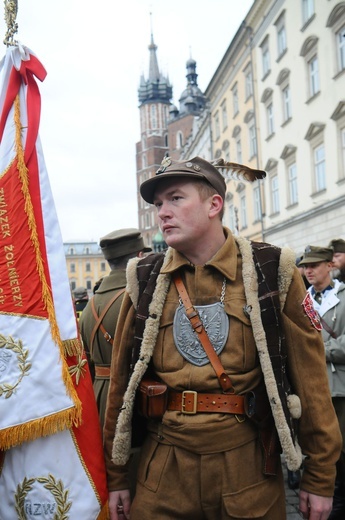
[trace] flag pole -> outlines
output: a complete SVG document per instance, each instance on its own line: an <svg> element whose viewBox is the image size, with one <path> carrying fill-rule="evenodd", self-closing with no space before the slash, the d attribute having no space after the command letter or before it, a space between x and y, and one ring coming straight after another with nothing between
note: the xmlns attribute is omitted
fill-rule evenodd
<svg viewBox="0 0 345 520"><path fill-rule="evenodd" d="M18 9L18 0L4 0L5 8L5 20L7 27L7 31L3 43L8 47L17 45L18 41L14 40L14 36L18 31L18 24L16 20Z"/></svg>

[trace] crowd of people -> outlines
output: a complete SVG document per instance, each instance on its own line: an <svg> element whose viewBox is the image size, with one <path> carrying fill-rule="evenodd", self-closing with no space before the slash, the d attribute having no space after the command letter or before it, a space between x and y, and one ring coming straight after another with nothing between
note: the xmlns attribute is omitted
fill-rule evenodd
<svg viewBox="0 0 345 520"><path fill-rule="evenodd" d="M100 239L100 246L111 270L103 279L81 314L79 324L92 375L104 440L104 455L107 469L110 520L153 520L230 520L251 518L273 520L286 518L284 483L281 462L282 452L290 473L291 486L300 488L300 510L305 519L320 520L345 518L345 477L344 454L345 404L345 239L333 239L327 247L308 246L298 258L290 249L255 243L234 235L222 223L226 187L223 175L217 165L196 157L187 161L174 161L166 157L155 175L141 184L140 193L144 200L156 207L159 224L168 250L156 254L146 247L138 229L119 229ZM253 181L260 172L251 171Z"/></svg>

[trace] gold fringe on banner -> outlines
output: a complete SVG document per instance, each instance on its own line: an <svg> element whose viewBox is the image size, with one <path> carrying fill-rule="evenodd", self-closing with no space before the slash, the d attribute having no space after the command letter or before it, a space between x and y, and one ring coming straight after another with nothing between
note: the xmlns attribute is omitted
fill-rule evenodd
<svg viewBox="0 0 345 520"><path fill-rule="evenodd" d="M17 94L14 105L15 143L18 165L19 178L22 184L22 191L25 202L25 211L27 215L29 228L31 232L31 239L35 253L36 259L36 264L42 288L42 298L45 308L47 309L52 338L58 346L60 351L60 356L62 360L62 377L68 393L75 405L73 421L76 426L81 423L81 417L82 407L68 370L68 366L65 359L65 348L60 336L59 328L57 323L53 301L51 291L46 279L39 241L36 223L29 188L28 168L25 163L24 154L21 137L22 127L20 117L20 98ZM60 430L64 426L60 420ZM47 420L44 417L43 421Z"/></svg>
<svg viewBox="0 0 345 520"><path fill-rule="evenodd" d="M103 507L99 514L97 518L97 520L109 520L110 516L108 502L107 502Z"/></svg>
<svg viewBox="0 0 345 520"><path fill-rule="evenodd" d="M21 444L29 440L34 440L43 436L48 436L54 434L67 428L72 428L74 420L75 412L74 408L66 410L19 425L13 426L0 430L0 444L2 449L6 450L10 448Z"/></svg>

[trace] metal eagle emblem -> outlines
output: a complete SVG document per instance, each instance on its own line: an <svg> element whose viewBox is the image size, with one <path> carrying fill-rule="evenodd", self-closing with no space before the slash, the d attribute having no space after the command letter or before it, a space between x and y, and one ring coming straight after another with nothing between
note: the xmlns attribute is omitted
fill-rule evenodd
<svg viewBox="0 0 345 520"><path fill-rule="evenodd" d="M209 363L209 359L198 337L198 333L194 331L188 318L185 312L184 306L180 304L175 313L173 325L173 335L176 348L185 359L194 365L199 366L203 366ZM228 336L229 328L229 320L223 305L220 301L213 304L202 306L194 306L198 313L215 351L219 355L222 351L225 345Z"/></svg>

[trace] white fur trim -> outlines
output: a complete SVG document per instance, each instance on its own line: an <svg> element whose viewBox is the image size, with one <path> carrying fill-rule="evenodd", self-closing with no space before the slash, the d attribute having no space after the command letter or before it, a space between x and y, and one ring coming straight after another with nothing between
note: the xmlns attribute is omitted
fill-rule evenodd
<svg viewBox="0 0 345 520"><path fill-rule="evenodd" d="M139 358L135 366L126 391L124 397L122 408L118 418L113 444L112 457L113 462L118 465L123 465L128 461L131 447L132 419L136 389L145 373L152 355L159 330L160 321L166 297L170 286L171 276L167 274L159 274L149 309L149 317L147 318L141 346ZM168 248L162 267L169 261L172 253ZM135 294L135 288L129 286L130 282L129 280L127 289L130 294Z"/></svg>
<svg viewBox="0 0 345 520"><path fill-rule="evenodd" d="M294 444L289 427L287 423L278 390L268 350L265 332L261 319L261 311L258 299L258 284L257 275L252 255L252 249L249 241L241 237L235 237L242 256L242 273L247 303L252 308L250 316L253 332L257 348L266 388L281 446L284 454L288 468L293 471L298 469L301 465L302 461L302 455L301 450L298 444ZM280 285L285 288L289 286L288 281L284 279ZM285 265L284 257L281 265ZM285 272L281 274L284 278Z"/></svg>

